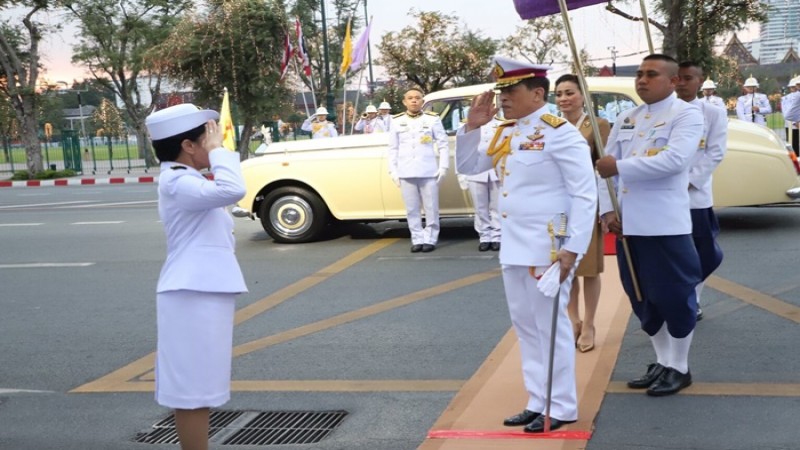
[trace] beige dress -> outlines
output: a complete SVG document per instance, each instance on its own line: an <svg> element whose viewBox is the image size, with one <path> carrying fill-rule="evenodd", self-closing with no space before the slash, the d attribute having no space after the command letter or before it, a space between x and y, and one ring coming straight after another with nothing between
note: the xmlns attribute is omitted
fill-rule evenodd
<svg viewBox="0 0 800 450"><path fill-rule="evenodd" d="M586 253L580 263L576 272L576 276L597 276L604 271L604 242L602 230L598 218L595 223L591 241ZM594 165L599 157L597 152L592 133L591 123L589 118L585 117L581 123L576 126L587 141L591 150L593 163ZM606 144L610 131L610 126L607 120L600 118L596 118L602 141Z"/></svg>

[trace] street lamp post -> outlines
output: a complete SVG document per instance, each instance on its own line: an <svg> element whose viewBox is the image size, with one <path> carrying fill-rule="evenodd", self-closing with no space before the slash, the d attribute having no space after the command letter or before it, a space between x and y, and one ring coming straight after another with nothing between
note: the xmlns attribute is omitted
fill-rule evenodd
<svg viewBox="0 0 800 450"><path fill-rule="evenodd" d="M88 92L88 87L82 90L72 89L67 88L61 90L68 92L75 92L77 95L78 104L79 108L79 119L81 127L81 131L83 138L87 138L86 134L84 122L84 117L82 107L81 92ZM64 81L57 81L58 84L62 84L68 87L68 83Z"/></svg>

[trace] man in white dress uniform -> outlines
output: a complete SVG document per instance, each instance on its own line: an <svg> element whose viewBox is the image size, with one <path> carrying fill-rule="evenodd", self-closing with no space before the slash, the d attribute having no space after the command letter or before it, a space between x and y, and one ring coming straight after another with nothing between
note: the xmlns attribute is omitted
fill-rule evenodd
<svg viewBox="0 0 800 450"><path fill-rule="evenodd" d="M319 107L315 113L315 115L306 119L301 126L302 131L312 132L312 139L316 139L333 137L337 137L338 133L336 129L335 124L327 120L328 112L325 107Z"/></svg>
<svg viewBox="0 0 800 450"><path fill-rule="evenodd" d="M737 103L736 107L737 117L741 120L762 125L766 125L765 115L772 112L771 106L768 98L765 94L756 92L759 85L758 80L751 76L745 82L743 86L747 93L737 99Z"/></svg>

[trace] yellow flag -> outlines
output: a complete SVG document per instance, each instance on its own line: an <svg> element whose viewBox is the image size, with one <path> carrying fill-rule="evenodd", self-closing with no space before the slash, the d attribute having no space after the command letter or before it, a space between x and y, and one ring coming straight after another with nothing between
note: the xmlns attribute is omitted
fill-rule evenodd
<svg viewBox="0 0 800 450"><path fill-rule="evenodd" d="M220 128L223 134L223 147L234 152L236 149L234 136L235 134L231 114L229 95L227 89L225 87L222 105L220 113Z"/></svg>
<svg viewBox="0 0 800 450"><path fill-rule="evenodd" d="M349 19L347 24L345 38L343 44L343 51L342 62L340 70L340 74L342 75L346 74L347 71L352 62L352 51L351 28L351 20Z"/></svg>

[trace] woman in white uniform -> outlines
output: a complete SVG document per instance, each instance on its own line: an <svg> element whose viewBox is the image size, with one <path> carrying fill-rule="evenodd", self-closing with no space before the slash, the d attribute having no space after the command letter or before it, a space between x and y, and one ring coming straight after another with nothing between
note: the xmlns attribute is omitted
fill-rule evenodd
<svg viewBox="0 0 800 450"><path fill-rule="evenodd" d="M222 148L222 135L216 122L220 114L210 110L201 110L190 104L180 104L151 114L145 121L157 156L161 163L159 185L159 215L164 226L167 240L167 258L160 274L157 290L157 321L158 335L156 365L156 401L161 405L175 409L176 426L182 450L204 450L208 449L209 408L221 406L229 400L235 295L247 291L234 251L233 220L225 208L242 198L245 192L238 154ZM208 168L214 176L213 181L205 178L199 171Z"/></svg>

